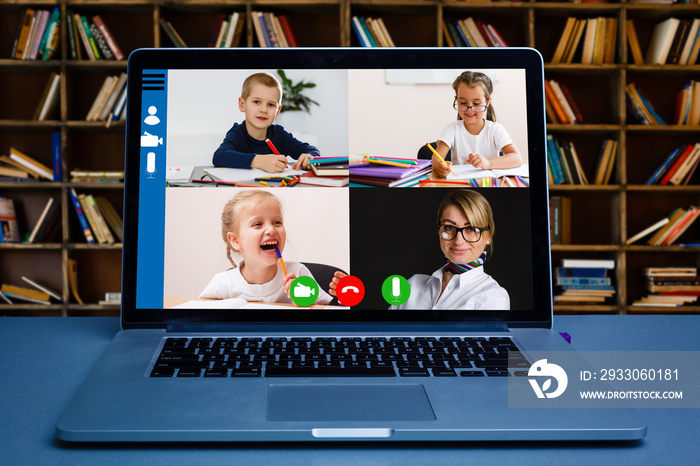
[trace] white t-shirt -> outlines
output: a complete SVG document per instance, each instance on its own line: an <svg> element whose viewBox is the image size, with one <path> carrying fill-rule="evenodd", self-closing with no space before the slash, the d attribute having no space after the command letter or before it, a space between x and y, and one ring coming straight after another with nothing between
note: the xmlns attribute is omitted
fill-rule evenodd
<svg viewBox="0 0 700 466"><path fill-rule="evenodd" d="M416 274L409 279L410 288L410 296L406 303L399 306L391 306L391 310L424 309L467 310L510 310L510 301L508 292L502 287L490 275L486 274L483 267L479 267L453 277L439 299L443 275L443 268L439 269L430 276L423 274Z"/></svg>
<svg viewBox="0 0 700 466"><path fill-rule="evenodd" d="M277 273L271 281L263 284L249 284L241 274L240 269L245 262L241 262L238 267L216 274L202 292L198 298L221 299L240 298L250 301L255 301L273 303L292 303L291 299L286 294L284 288L284 275L278 262ZM298 262L284 262L288 273L292 273L298 276L308 276L314 278L307 267ZM328 304L333 298L319 286L319 296L316 303L321 304Z"/></svg>
<svg viewBox="0 0 700 466"><path fill-rule="evenodd" d="M463 120L457 120L447 125L440 135L439 140L443 142L451 148L451 162L456 165L466 164L470 153L477 153L488 159L498 157L501 150L506 146L513 143L513 142L506 130L501 124L488 120L484 120L485 124L481 131L478 135L473 135L468 132L464 125Z"/></svg>

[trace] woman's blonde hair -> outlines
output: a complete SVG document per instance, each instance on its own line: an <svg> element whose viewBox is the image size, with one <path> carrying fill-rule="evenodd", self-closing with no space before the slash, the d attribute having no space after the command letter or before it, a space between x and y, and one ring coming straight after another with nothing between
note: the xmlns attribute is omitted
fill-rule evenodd
<svg viewBox="0 0 700 466"><path fill-rule="evenodd" d="M464 83L467 87L472 88L478 85L481 86L484 91L486 100L489 100L493 91L493 85L491 79L486 74L479 72L465 71L456 78L452 86L455 93L455 98L456 98L459 86ZM486 119L496 122L495 110L491 104L489 104L486 111ZM459 114L457 119L460 119Z"/></svg>
<svg viewBox="0 0 700 466"><path fill-rule="evenodd" d="M487 234L490 241L485 248L488 256L492 253L494 246L493 238L495 233L495 226L492 209L486 198L478 192L470 189L451 190L442 200L438 208L437 221L439 225L442 220L442 217L446 208L451 205L456 207L461 210L468 220L471 226L482 228L488 227L488 231L484 231L482 235Z"/></svg>
<svg viewBox="0 0 700 466"><path fill-rule="evenodd" d="M227 258L234 268L238 266L232 257L232 253L233 249L228 239L228 233L231 232L238 234L239 222L238 214L242 206L252 202L260 203L267 200L276 201L283 212L283 206L279 199L267 190L262 188L261 189L247 190L237 194L225 204L221 216L221 232L223 240L226 245L226 254Z"/></svg>

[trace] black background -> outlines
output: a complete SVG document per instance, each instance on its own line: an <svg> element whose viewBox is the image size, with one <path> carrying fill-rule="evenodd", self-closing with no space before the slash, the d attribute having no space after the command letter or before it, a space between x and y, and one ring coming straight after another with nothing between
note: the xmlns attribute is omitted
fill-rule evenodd
<svg viewBox="0 0 700 466"><path fill-rule="evenodd" d="M364 300L354 309L385 309L389 306L381 295L381 285L387 277L397 274L408 278L418 273L430 275L443 265L444 257L440 248L437 230L437 210L441 200L451 188L355 188L350 190L350 209L351 215L350 238L351 273L363 281L366 292ZM494 211L495 232L493 252L484 265L486 272L509 292L512 310L533 309L532 254L529 189L509 188L473 188L485 196Z"/></svg>

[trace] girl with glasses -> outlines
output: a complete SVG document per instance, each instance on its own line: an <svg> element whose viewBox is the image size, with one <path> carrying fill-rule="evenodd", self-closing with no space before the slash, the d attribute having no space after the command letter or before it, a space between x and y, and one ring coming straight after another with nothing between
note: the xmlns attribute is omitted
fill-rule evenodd
<svg viewBox="0 0 700 466"><path fill-rule="evenodd" d="M438 139L437 151L444 160L450 150L453 164L470 164L477 168L488 169L518 168L523 163L521 155L505 128L496 121L495 112L491 104L493 85L490 78L485 73L466 71L457 77L452 86L455 92L453 107L458 113L458 120L447 125ZM432 166L436 176L443 178L450 172L450 168L433 155Z"/></svg>

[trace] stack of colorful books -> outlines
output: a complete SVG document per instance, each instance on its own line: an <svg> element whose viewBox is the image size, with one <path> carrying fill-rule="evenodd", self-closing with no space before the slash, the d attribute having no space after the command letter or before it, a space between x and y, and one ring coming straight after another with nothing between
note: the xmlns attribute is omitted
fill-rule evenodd
<svg viewBox="0 0 700 466"><path fill-rule="evenodd" d="M363 185L389 187L406 187L416 185L423 179L427 179L432 170L432 165L430 160L424 159L406 159L387 157L381 157L365 156L350 164L350 182L359 185Z"/></svg>

